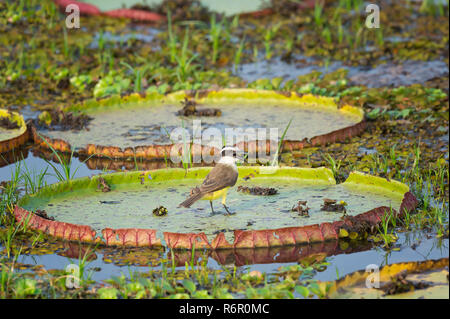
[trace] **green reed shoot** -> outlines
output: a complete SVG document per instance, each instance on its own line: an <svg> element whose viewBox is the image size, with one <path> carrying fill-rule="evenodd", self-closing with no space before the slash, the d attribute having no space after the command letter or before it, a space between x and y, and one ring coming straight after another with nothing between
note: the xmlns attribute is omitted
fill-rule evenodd
<svg viewBox="0 0 450 319"><path fill-rule="evenodd" d="M240 63L242 54L245 44L245 36L241 41L235 55L234 62L235 73L236 71L237 73L237 69Z"/></svg>
<svg viewBox="0 0 450 319"><path fill-rule="evenodd" d="M338 180L339 176L339 172L341 165L341 160L335 160L331 155L327 153L328 154L323 155L324 160L328 163L335 179L336 180Z"/></svg>
<svg viewBox="0 0 450 319"><path fill-rule="evenodd" d="M318 1L315 2L314 13L314 21L317 27L321 28L323 24L323 16L322 18L323 10L323 4Z"/></svg>
<svg viewBox="0 0 450 319"><path fill-rule="evenodd" d="M212 43L212 50L213 48L212 55L212 63L215 64L217 60L219 52L220 40L221 33L223 28L223 20L219 23L216 22L216 17L214 13L211 17L210 30L210 35Z"/></svg>
<svg viewBox="0 0 450 319"><path fill-rule="evenodd" d="M273 53L272 50L272 43L273 39L278 31L281 25L279 22L278 24L274 25L267 29L265 33L264 34L264 41L265 53L265 57L266 59L270 59L271 58Z"/></svg>
<svg viewBox="0 0 450 319"><path fill-rule="evenodd" d="M126 67L133 73L134 77L134 86L135 92L141 92L142 90L142 79L145 75L149 68L149 66L146 67L141 70L138 67L134 68L132 66L125 62L121 61L120 64Z"/></svg>
<svg viewBox="0 0 450 319"><path fill-rule="evenodd" d="M291 118L284 130L282 135L278 144L277 150L271 163L271 166L278 166L278 161L279 155L281 151L284 139L290 126L292 122L293 118Z"/></svg>
<svg viewBox="0 0 450 319"><path fill-rule="evenodd" d="M188 55L189 32L189 28L186 28L185 34L182 46L181 51L175 55L175 59L177 63L176 74L180 83L184 83L191 71L195 70L198 66L191 67L192 62L198 57L197 53L190 57Z"/></svg>
<svg viewBox="0 0 450 319"><path fill-rule="evenodd" d="M87 161L96 154L92 154L73 170L72 166L72 162L74 155L74 147L72 150L69 158L67 161L66 157L59 153L49 144L45 138L38 133L41 139L45 142L57 159L62 169L57 168L52 162L46 159L47 164L51 166L54 172L54 176L60 181L68 181L74 178L76 173L81 166L83 164Z"/></svg>
<svg viewBox="0 0 450 319"><path fill-rule="evenodd" d="M171 14L170 9L167 14L168 26L168 36L169 34L168 42L168 46L170 50L170 60L171 64L176 62L177 50L177 39L173 32Z"/></svg>

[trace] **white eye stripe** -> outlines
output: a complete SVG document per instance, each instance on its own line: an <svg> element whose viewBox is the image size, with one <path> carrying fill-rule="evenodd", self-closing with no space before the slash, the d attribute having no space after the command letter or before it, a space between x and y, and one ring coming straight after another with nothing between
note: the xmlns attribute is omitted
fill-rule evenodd
<svg viewBox="0 0 450 319"><path fill-rule="evenodd" d="M237 148L235 147L231 147L227 146L229 147L224 147L221 151L221 155L224 156L237 157L240 152L241 151Z"/></svg>
<svg viewBox="0 0 450 319"><path fill-rule="evenodd" d="M227 147L223 147L221 151L223 152L226 151L233 151L237 152L241 151L237 148L235 147L225 146Z"/></svg>

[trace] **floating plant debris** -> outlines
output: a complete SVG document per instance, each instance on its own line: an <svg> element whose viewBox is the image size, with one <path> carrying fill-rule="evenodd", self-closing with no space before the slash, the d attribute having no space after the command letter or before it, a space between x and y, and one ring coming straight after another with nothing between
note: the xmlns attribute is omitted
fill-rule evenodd
<svg viewBox="0 0 450 319"><path fill-rule="evenodd" d="M296 212L298 212L299 216L309 217L309 212L310 208L308 207L307 206L307 201L298 201L298 202L297 206L294 205L291 210L291 211Z"/></svg>
<svg viewBox="0 0 450 319"><path fill-rule="evenodd" d="M65 112L60 109L56 110L45 111L40 114L38 118L38 125L43 126L49 128L53 130L63 130L61 131L70 130L78 130L87 129L87 126L92 119L92 118L84 114L80 114L76 115L72 112Z"/></svg>
<svg viewBox="0 0 450 319"><path fill-rule="evenodd" d="M392 277L391 281L387 283L380 287L381 290L385 292L385 295L393 295L413 291L417 289L424 289L430 287L431 283L423 281L419 282L414 282L406 279L408 271L404 270Z"/></svg>
<svg viewBox="0 0 450 319"><path fill-rule="evenodd" d="M276 195L278 192L278 190L274 188L266 188L257 186L255 187L248 187L240 185L237 189L240 192L249 194L254 195L263 196L267 196Z"/></svg>
<svg viewBox="0 0 450 319"><path fill-rule="evenodd" d="M39 210L39 209L34 212L36 215L41 217L47 220L51 220L54 221L55 219L54 217L48 216L46 211L44 210Z"/></svg>
<svg viewBox="0 0 450 319"><path fill-rule="evenodd" d="M168 210L164 206L160 206L156 208L153 211L153 215L158 216L164 216L168 214Z"/></svg>
<svg viewBox="0 0 450 319"><path fill-rule="evenodd" d="M250 174L249 174L244 177L243 176L243 180L247 181L250 180L250 179L255 177L256 176L252 173Z"/></svg>
<svg viewBox="0 0 450 319"><path fill-rule="evenodd" d="M15 121L13 121L9 118L7 117L4 117L0 118L0 127L10 130L12 129L16 129L20 128L19 124Z"/></svg>
<svg viewBox="0 0 450 319"><path fill-rule="evenodd" d="M107 192L111 191L111 188L107 183L101 176L98 180L98 189L102 191L103 192Z"/></svg>
<svg viewBox="0 0 450 319"><path fill-rule="evenodd" d="M182 101L183 107L183 109L179 110L176 115L183 116L221 116L222 114L221 110L213 108L206 108L198 109L195 100L191 100L186 97L184 101Z"/></svg>
<svg viewBox="0 0 450 319"><path fill-rule="evenodd" d="M325 198L321 207L322 212L323 211L334 212L341 212L345 213L346 211L345 205L346 207L347 205L348 204L343 201L340 201L338 204L337 200L336 200Z"/></svg>
<svg viewBox="0 0 450 319"><path fill-rule="evenodd" d="M106 201L104 200L100 200L99 203L104 204L120 204L121 202L122 201L110 200Z"/></svg>

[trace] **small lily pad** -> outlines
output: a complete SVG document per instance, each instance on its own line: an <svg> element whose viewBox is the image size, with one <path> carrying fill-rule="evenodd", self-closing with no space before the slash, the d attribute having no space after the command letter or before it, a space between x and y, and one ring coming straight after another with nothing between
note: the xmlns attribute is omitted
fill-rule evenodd
<svg viewBox="0 0 450 319"><path fill-rule="evenodd" d="M0 153L7 152L25 143L28 139L28 134L27 127L23 118L19 113L10 111L5 109L0 109Z"/></svg>

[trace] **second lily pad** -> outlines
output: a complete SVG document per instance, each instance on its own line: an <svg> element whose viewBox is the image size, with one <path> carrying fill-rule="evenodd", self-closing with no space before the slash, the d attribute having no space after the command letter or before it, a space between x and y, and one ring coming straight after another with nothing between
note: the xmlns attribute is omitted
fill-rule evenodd
<svg viewBox="0 0 450 319"><path fill-rule="evenodd" d="M166 96L155 95L143 97L135 94L125 98L116 97L100 101L91 102L80 106L67 107L67 111L81 112L92 118L86 130L54 130L41 127L34 135L35 141L43 147L50 145L57 150L69 152L73 149L82 154L98 156L104 155L114 158L169 158L171 145L185 142L220 148L224 139L234 138L233 143L237 144L260 140L274 140L277 144L290 120L292 120L284 140L284 147L291 149L299 149L305 146L340 141L357 134L363 129L364 111L347 105L339 108L333 98L297 94L288 92L283 94L272 91L263 91L244 89L228 89L219 91L197 92L176 92ZM222 116L178 116L177 112L183 107L180 103L186 98L194 99L199 108L219 108ZM262 138L260 132L265 134ZM182 132L185 127L187 131Z"/></svg>

